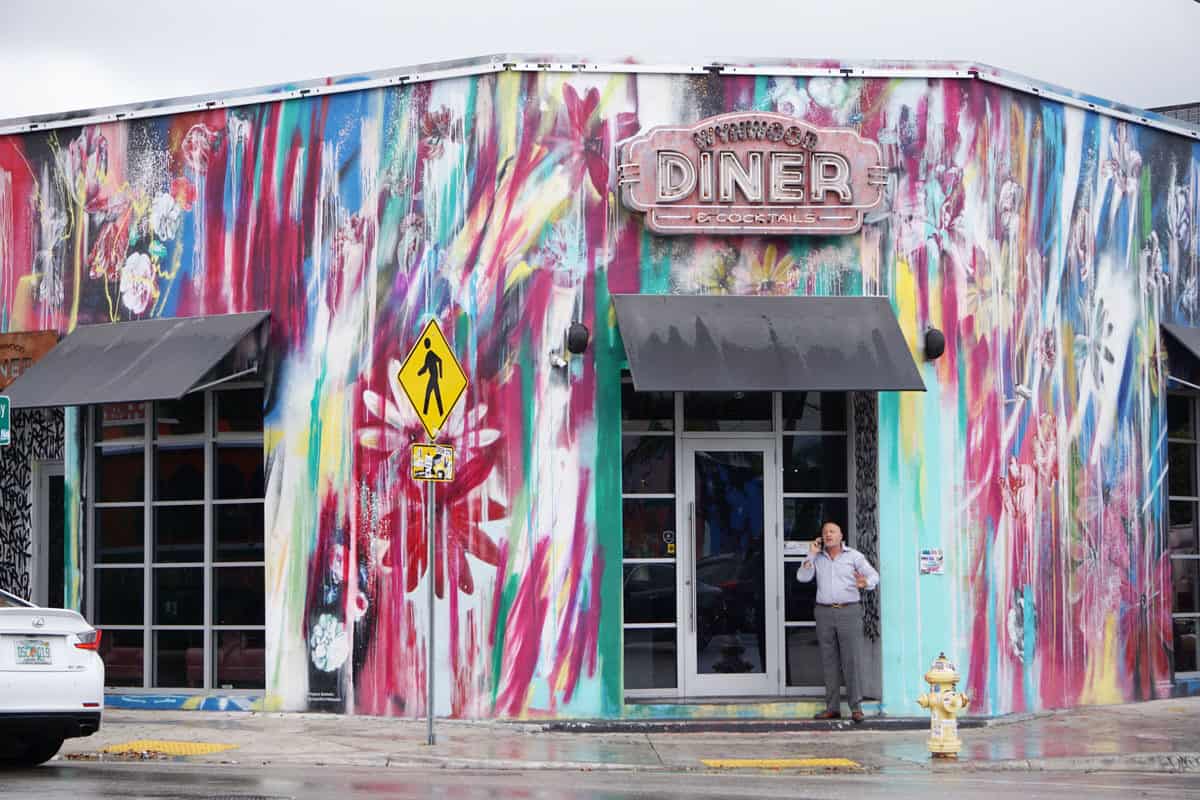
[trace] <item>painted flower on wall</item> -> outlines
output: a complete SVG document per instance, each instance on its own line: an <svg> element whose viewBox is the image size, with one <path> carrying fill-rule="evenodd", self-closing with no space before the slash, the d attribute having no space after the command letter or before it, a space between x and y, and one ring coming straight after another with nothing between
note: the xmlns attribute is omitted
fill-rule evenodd
<svg viewBox="0 0 1200 800"><path fill-rule="evenodd" d="M456 141L458 137L456 124L449 107L443 106L438 109L426 111L422 117L420 125L420 152L422 157L426 159L439 159L444 153L447 141Z"/></svg>
<svg viewBox="0 0 1200 800"><path fill-rule="evenodd" d="M572 190L577 189L582 183L585 176L589 178L592 186L602 198L607 194L610 159L613 155L613 143L634 134L637 127L636 114L621 112L612 120L602 117L599 112L600 94L597 88L591 86L582 99L571 84L567 83L563 85L563 97L567 120L567 135L565 141L559 136L557 140L565 144L569 152L566 162L572 178Z"/></svg>
<svg viewBox="0 0 1200 800"><path fill-rule="evenodd" d="M815 77L808 79L807 92L814 104L831 112L834 120L840 124L853 124L862 119L859 109L859 100L862 84L862 80L830 77Z"/></svg>
<svg viewBox="0 0 1200 800"><path fill-rule="evenodd" d="M219 145L220 137L219 131L213 130L202 122L191 127L185 135L180 148L186 165L192 169L195 174L200 175L207 172L211 155Z"/></svg>
<svg viewBox="0 0 1200 800"><path fill-rule="evenodd" d="M1073 265L1081 281L1087 284L1093 275L1094 267L1094 237L1092 231L1092 222L1090 210L1087 206L1082 205L1076 209L1071 222L1067 255L1069 263Z"/></svg>
<svg viewBox="0 0 1200 800"><path fill-rule="evenodd" d="M180 226L182 211L175 199L171 194L164 192L156 196L151 205L150 214L150 228L156 238L163 242L173 240Z"/></svg>
<svg viewBox="0 0 1200 800"><path fill-rule="evenodd" d="M460 591L470 595L474 590L474 580L466 554L493 565L499 563L499 548L480 526L477 516L479 503L471 504L472 493L490 476L497 454L492 446L500 439L500 431L486 426L487 404L473 403L467 411L461 403L450 416L437 441L456 448L456 478L439 490L439 502L449 520L444 527L446 555L438 555L435 591L443 597L447 558L453 561ZM362 402L370 422L358 430L358 441L365 449L383 454L390 469L404 476L400 501L387 511L387 516L396 524L403 516L405 535L403 545L406 591L415 591L426 567L427 549L421 490L415 482L407 479L410 461L410 444L424 439L423 427L396 380L389 380L389 398L369 389L362 391ZM391 358L387 375L398 375L401 363Z"/></svg>
<svg viewBox="0 0 1200 800"><path fill-rule="evenodd" d="M108 139L95 127L85 127L77 138L73 139L67 146L67 166L69 179L76 198L82 200L85 212L94 213L105 210L109 200L106 191L109 167Z"/></svg>
<svg viewBox="0 0 1200 800"><path fill-rule="evenodd" d="M797 285L797 268L793 257L789 254L779 255L776 244L769 244L760 255L751 256L749 272L749 292L754 294L773 295L790 293Z"/></svg>
<svg viewBox="0 0 1200 800"><path fill-rule="evenodd" d="M1114 132L1110 132L1108 144L1108 157L1101 165L1102 176L1112 181L1115 195L1114 207L1119 203L1122 197L1126 195L1132 198L1136 195L1142 167L1142 155L1135 149L1129 125L1125 123L1118 123Z"/></svg>
<svg viewBox="0 0 1200 800"><path fill-rule="evenodd" d="M116 280L124 263L129 244L130 228L134 218L132 205L126 204L115 216L103 225L92 248L89 259L89 276L93 278L103 277L109 280Z"/></svg>
<svg viewBox="0 0 1200 800"><path fill-rule="evenodd" d="M1090 372L1094 386L1098 392L1104 388L1104 375L1105 365L1115 363L1112 338L1114 331L1114 326L1104 300L1101 296L1096 302L1088 325L1085 332L1076 336L1075 345L1075 354L1081 369Z"/></svg>
<svg viewBox="0 0 1200 800"><path fill-rule="evenodd" d="M1007 236L1012 235L1019 228L1024 199L1024 188L1011 178L1005 180L1001 187L997 204L1000 231Z"/></svg>
<svg viewBox="0 0 1200 800"><path fill-rule="evenodd" d="M123 305L134 314L142 314L158 295L155 267L149 256L143 253L138 252L129 255L120 273L119 289Z"/></svg>
<svg viewBox="0 0 1200 800"><path fill-rule="evenodd" d="M309 632L310 659L316 668L325 672L333 672L344 664L350 653L350 643L344 622L329 614L321 614Z"/></svg>
<svg viewBox="0 0 1200 800"><path fill-rule="evenodd" d="M1191 229L1191 219L1192 215L1189 190L1187 186L1175 184L1170 187L1167 194L1167 227L1169 236L1174 241L1185 245L1188 241Z"/></svg>

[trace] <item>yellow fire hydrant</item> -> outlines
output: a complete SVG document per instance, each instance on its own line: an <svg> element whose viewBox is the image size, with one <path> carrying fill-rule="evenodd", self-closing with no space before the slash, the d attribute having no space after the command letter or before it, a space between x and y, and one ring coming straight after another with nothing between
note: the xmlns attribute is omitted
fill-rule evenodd
<svg viewBox="0 0 1200 800"><path fill-rule="evenodd" d="M961 678L955 667L942 652L925 674L924 679L929 685L930 691L917 697L917 703L931 712L931 730L927 745L934 758L956 758L962 744L957 734L957 715L969 704L969 696L956 690L956 684Z"/></svg>

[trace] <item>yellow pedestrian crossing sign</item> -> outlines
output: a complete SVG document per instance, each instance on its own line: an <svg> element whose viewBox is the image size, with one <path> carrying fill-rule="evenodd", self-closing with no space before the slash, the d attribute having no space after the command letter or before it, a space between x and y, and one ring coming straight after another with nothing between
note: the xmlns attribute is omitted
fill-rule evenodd
<svg viewBox="0 0 1200 800"><path fill-rule="evenodd" d="M435 320L430 320L402 364L397 378L431 439L436 439L455 405L460 400L468 385L467 377Z"/></svg>

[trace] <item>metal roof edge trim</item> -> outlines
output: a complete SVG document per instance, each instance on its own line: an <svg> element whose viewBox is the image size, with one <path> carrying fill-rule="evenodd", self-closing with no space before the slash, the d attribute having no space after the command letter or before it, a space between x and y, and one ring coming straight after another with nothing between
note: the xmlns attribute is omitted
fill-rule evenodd
<svg viewBox="0 0 1200 800"><path fill-rule="evenodd" d="M366 74L363 78L345 75L291 84L258 87L242 94L197 95L83 111L0 120L0 136L116 122L306 98L509 71L520 72L646 74L710 74L762 76L942 79L976 79L1067 105L1200 141L1200 129L1159 114L1087 95L981 64L953 62L862 62L858 65L817 62L743 65L716 61L703 64L643 64L630 61L593 62L583 59L500 54L468 59L438 62Z"/></svg>

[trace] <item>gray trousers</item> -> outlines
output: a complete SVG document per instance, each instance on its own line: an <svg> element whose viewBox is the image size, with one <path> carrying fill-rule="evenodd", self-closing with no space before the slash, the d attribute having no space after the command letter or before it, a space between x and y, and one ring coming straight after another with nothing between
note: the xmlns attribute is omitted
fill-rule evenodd
<svg viewBox="0 0 1200 800"><path fill-rule="evenodd" d="M861 710L862 694L861 669L862 665L863 612L862 604L839 607L816 606L814 610L818 642L822 658L826 695L826 710L838 713L840 707L840 689L844 678L849 706L852 711Z"/></svg>

